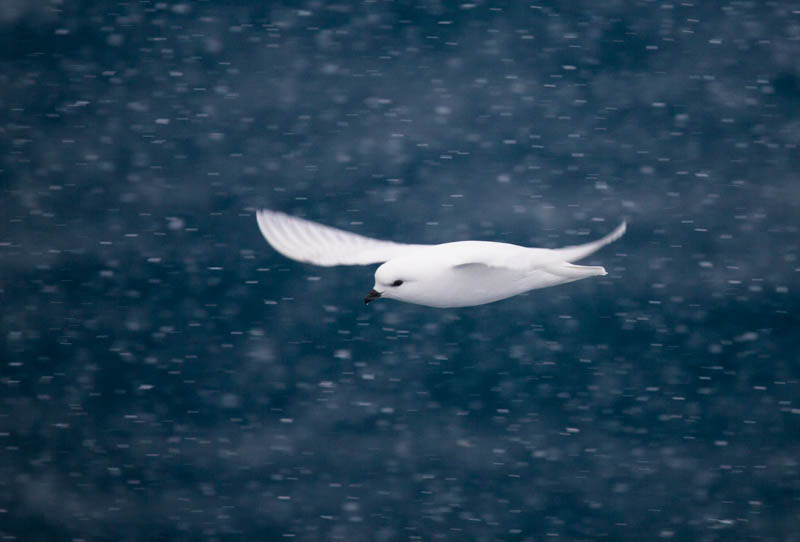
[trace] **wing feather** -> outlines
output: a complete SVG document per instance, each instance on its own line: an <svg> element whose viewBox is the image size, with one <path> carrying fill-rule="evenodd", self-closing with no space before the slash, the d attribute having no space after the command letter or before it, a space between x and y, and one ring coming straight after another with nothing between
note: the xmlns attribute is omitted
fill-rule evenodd
<svg viewBox="0 0 800 542"><path fill-rule="evenodd" d="M388 261L402 254L419 249L428 245L403 244L366 237L274 211L264 209L257 212L257 220L261 233L270 245L286 257L299 261L324 266L347 265L364 265Z"/></svg>
<svg viewBox="0 0 800 542"><path fill-rule="evenodd" d="M627 225L624 220L616 229L602 238L585 244L565 247L559 249L555 249L564 260L568 262L572 262L587 257L601 248L617 240L625 234Z"/></svg>
<svg viewBox="0 0 800 542"><path fill-rule="evenodd" d="M601 267L574 266L570 267L563 265L586 257L621 237L626 232L626 223L622 222L614 231L599 239L585 244L554 249L524 247L502 243L475 241L467 241L452 243L443 246L451 246L455 250L451 258L454 268L473 265L483 265L497 268L527 272L544 269L556 274L579 275L586 273L588 277L594 274L605 274Z"/></svg>

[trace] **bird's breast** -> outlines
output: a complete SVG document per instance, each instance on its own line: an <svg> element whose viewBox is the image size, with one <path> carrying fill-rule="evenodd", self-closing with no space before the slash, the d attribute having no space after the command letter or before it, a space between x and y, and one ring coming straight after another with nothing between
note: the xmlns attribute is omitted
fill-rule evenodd
<svg viewBox="0 0 800 542"><path fill-rule="evenodd" d="M473 306L492 302L512 296L527 290L524 281L524 274L519 272L489 267L481 264L463 266L456 268L450 268L433 278L416 285L413 290L409 289L406 295L400 298L405 301L440 308Z"/></svg>

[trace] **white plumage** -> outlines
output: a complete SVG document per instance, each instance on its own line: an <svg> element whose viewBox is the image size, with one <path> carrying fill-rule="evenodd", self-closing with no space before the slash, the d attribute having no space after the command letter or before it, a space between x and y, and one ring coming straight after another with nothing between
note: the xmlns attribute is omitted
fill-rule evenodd
<svg viewBox="0 0 800 542"><path fill-rule="evenodd" d="M365 265L387 261L406 251L425 246L419 245L402 244L370 238L278 212L267 210L260 210L257 214L257 221L262 234L275 249L286 257L299 261L322 266L351 265Z"/></svg>
<svg viewBox="0 0 800 542"><path fill-rule="evenodd" d="M383 297L435 307L458 307L484 304L506 298L532 289L548 287L606 273L601 266L579 266L572 263L589 255L621 237L627 231L625 222L603 238L585 244L554 249L524 247L511 244L485 241L463 241L432 245L404 244L370 238L270 210L262 210L257 213L258 225L265 238L278 252L291 259L323 266L348 265L363 265L385 262L375 271L375 285L365 301Z"/></svg>

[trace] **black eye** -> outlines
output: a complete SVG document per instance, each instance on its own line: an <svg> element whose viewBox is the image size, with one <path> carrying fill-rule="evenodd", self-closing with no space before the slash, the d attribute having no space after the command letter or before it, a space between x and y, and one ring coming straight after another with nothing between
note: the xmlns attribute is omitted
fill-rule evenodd
<svg viewBox="0 0 800 542"><path fill-rule="evenodd" d="M403 284L403 281L401 280L395 280L390 286L397 287Z"/></svg>

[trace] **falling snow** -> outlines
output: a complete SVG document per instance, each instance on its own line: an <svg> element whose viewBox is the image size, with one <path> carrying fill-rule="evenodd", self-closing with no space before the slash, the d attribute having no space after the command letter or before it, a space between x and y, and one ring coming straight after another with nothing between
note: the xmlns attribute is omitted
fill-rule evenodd
<svg viewBox="0 0 800 542"><path fill-rule="evenodd" d="M798 333L800 278L800 11L789 2L366 2L362 3L5 1L0 4L0 503L0 534L6 540L548 540L800 540L800 341ZM363 307L373 269L315 268L281 258L261 238L254 217L265 206L374 237L424 243L474 238L550 247L587 242L628 219L628 235L585 261L607 267L608 275L469 309L437 310L383 300Z"/></svg>

